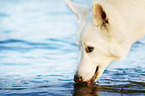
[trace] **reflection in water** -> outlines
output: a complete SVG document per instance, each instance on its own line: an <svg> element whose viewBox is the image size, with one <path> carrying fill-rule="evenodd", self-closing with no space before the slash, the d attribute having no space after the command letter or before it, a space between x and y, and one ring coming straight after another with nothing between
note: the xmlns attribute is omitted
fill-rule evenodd
<svg viewBox="0 0 145 96"><path fill-rule="evenodd" d="M89 86L86 84L76 84L75 82L74 87L74 92L73 96L101 96L97 93L101 91L101 87L99 85L93 84L89 85Z"/></svg>
<svg viewBox="0 0 145 96"><path fill-rule="evenodd" d="M73 96L105 96L103 95L107 96L103 93L100 92L106 92L109 96L114 93L119 94L117 93L126 94L145 94L145 83L141 82L138 82L130 81L131 84L126 84L122 85L124 84L116 85L102 85L94 84L88 85L84 83L75 83L74 86L74 91ZM139 86L137 90L137 87L139 83L140 84L140 88Z"/></svg>

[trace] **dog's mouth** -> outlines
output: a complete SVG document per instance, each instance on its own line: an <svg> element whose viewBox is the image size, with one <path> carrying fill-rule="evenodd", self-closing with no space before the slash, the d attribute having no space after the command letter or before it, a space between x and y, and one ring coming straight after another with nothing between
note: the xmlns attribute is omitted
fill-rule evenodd
<svg viewBox="0 0 145 96"><path fill-rule="evenodd" d="M98 74L99 66L97 66L96 70L93 76L88 83L94 83L96 79Z"/></svg>

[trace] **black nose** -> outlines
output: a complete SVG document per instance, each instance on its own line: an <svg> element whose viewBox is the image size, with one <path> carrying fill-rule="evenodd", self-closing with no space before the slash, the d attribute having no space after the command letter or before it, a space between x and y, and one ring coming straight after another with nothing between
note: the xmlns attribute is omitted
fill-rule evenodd
<svg viewBox="0 0 145 96"><path fill-rule="evenodd" d="M78 75L75 75L74 77L74 81L78 83L78 82L82 82L82 77Z"/></svg>

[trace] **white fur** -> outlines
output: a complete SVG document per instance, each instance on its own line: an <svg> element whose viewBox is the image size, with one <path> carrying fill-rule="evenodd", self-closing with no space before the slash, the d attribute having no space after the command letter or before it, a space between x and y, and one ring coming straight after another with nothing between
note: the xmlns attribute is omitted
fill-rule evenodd
<svg viewBox="0 0 145 96"><path fill-rule="evenodd" d="M66 0L66 1L68 5L78 17L80 27L78 39L80 50L80 62L78 66L77 73L78 75L82 77L83 81L86 82L90 81L90 80L94 74L97 66L99 66L98 75L95 81L97 81L100 77L104 71L107 66L108 66L110 62L124 59L127 55L133 43L135 42L145 34L145 0L95 0L92 4L92 8L87 7L86 5L82 5L70 2L70 0ZM107 27L102 27L103 21L105 19L100 19L102 15L98 15L102 12L105 12L106 16L106 20L110 21L104 25ZM88 46L92 46L95 48L93 52L89 53L85 52L85 48ZM99 10L104 10L102 11Z"/></svg>

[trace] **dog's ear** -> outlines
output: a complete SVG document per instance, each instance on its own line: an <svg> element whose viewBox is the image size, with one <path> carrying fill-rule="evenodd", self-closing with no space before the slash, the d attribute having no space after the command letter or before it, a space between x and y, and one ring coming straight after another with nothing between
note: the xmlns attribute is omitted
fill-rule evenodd
<svg viewBox="0 0 145 96"><path fill-rule="evenodd" d="M109 23L108 19L109 20L108 16L103 7L100 3L94 2L92 7L94 8L92 8L93 14L93 21L95 26L102 26L106 27L107 23L108 25Z"/></svg>
<svg viewBox="0 0 145 96"><path fill-rule="evenodd" d="M89 11L89 7L87 5L83 5L72 2L69 0L65 0L66 3L69 7L77 16L79 20L86 16L87 15Z"/></svg>

